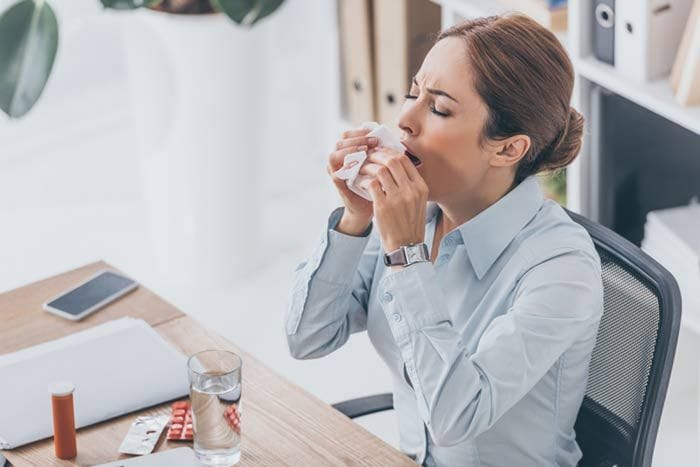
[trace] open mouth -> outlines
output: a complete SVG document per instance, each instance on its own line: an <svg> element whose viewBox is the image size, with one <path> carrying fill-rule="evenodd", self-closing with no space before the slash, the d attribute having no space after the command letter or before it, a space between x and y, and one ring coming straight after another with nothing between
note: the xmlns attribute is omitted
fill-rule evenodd
<svg viewBox="0 0 700 467"><path fill-rule="evenodd" d="M404 153L411 161L416 167L420 166L422 164L422 160L418 157L406 150Z"/></svg>

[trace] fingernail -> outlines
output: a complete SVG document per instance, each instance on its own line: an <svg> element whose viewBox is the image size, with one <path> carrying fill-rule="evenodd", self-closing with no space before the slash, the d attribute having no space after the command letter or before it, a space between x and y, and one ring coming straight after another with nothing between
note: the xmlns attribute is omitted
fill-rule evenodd
<svg viewBox="0 0 700 467"><path fill-rule="evenodd" d="M372 145L377 144L378 140L377 137L369 137L368 139L368 143Z"/></svg>
<svg viewBox="0 0 700 467"><path fill-rule="evenodd" d="M365 151L369 148L365 145L363 145L358 147L358 151Z"/></svg>

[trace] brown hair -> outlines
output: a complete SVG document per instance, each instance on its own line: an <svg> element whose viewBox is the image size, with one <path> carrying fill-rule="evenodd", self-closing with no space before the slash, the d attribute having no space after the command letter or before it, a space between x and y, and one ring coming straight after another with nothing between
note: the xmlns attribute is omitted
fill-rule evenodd
<svg viewBox="0 0 700 467"><path fill-rule="evenodd" d="M529 175L565 167L575 159L580 149L584 122L582 115L569 105L573 89L574 75L572 64L564 48L552 32L523 14L507 14L463 21L445 30L438 35L436 42L448 37L458 37L463 39L467 47L467 59L473 71L475 89L487 107L489 115L482 132L482 141L504 139L517 134L527 134L531 140L531 147L518 164L513 184L518 184Z"/></svg>

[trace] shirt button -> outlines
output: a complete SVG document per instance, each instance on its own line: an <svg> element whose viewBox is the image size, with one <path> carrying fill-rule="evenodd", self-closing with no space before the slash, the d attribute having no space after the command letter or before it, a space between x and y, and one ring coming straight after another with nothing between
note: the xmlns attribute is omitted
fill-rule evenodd
<svg viewBox="0 0 700 467"><path fill-rule="evenodd" d="M385 302L389 302L393 300L393 296L392 294L388 292L384 292L382 296L382 300Z"/></svg>
<svg viewBox="0 0 700 467"><path fill-rule="evenodd" d="M394 313L393 316L394 321L396 322L400 322L401 320L402 319L400 314L396 313Z"/></svg>
<svg viewBox="0 0 700 467"><path fill-rule="evenodd" d="M453 237L447 237L445 240L445 244L448 245L452 245L454 242L452 238Z"/></svg>

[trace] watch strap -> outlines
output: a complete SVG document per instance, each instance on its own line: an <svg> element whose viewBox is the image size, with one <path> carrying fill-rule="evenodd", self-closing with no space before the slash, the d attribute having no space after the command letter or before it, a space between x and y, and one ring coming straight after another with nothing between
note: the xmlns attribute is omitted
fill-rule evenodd
<svg viewBox="0 0 700 467"><path fill-rule="evenodd" d="M401 247L395 250L384 255L384 264L387 266L402 265L406 265L406 259L404 251Z"/></svg>
<svg viewBox="0 0 700 467"><path fill-rule="evenodd" d="M424 243L419 243L421 244L413 245L403 246L384 255L384 264L387 266L401 265L405 266L419 262L429 261L429 253L427 245Z"/></svg>

